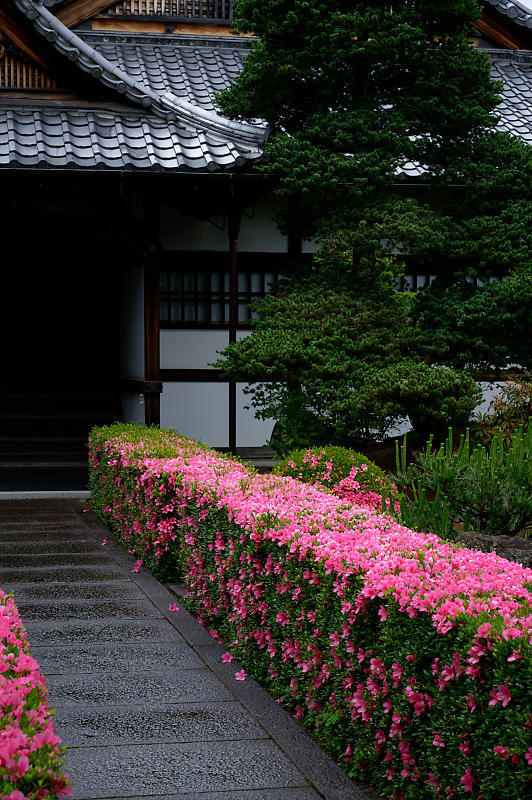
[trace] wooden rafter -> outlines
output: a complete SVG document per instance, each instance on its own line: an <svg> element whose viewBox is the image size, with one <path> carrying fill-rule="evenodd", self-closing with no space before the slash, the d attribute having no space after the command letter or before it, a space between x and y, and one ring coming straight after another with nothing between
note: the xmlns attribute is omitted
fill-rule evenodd
<svg viewBox="0 0 532 800"><path fill-rule="evenodd" d="M58 19L65 25L70 28L75 26L107 8L116 4L117 0L72 0L55 12Z"/></svg>
<svg viewBox="0 0 532 800"><path fill-rule="evenodd" d="M0 30L27 56L44 70L50 72L50 67L47 58L40 46L35 41L35 36L31 30L27 30L15 19L11 13L0 6Z"/></svg>
<svg viewBox="0 0 532 800"><path fill-rule="evenodd" d="M491 40L496 44L503 48L514 50L519 50L528 49L529 46L524 39L510 31L508 27L495 17L488 11L484 10L481 17L473 23L473 26L482 34Z"/></svg>

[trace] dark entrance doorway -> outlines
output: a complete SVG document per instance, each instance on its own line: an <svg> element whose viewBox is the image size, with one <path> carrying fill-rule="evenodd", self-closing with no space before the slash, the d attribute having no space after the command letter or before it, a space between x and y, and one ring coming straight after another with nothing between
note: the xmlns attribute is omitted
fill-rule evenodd
<svg viewBox="0 0 532 800"><path fill-rule="evenodd" d="M119 343L118 247L85 236L42 235L20 232L5 238L0 307L0 327L2 346L2 365L0 379L0 490L79 489L86 484L87 433L94 424L105 424L120 416L118 395Z"/></svg>

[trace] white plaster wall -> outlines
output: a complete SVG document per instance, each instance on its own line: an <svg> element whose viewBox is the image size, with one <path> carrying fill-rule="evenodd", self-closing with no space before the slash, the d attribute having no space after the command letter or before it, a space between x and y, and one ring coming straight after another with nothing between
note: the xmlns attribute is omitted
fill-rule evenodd
<svg viewBox="0 0 532 800"><path fill-rule="evenodd" d="M144 378L145 373L144 360L144 269L141 265L123 272L120 277L120 364L121 374L126 377Z"/></svg>
<svg viewBox="0 0 532 800"><path fill-rule="evenodd" d="M123 419L126 422L145 423L145 404L140 401L140 394L137 392L126 390L121 393L121 403Z"/></svg>
<svg viewBox="0 0 532 800"><path fill-rule="evenodd" d="M229 243L226 222L223 216L213 216L213 220L216 224L207 220L200 220L173 208L160 204L159 232L162 245L164 250L195 250L228 251ZM219 226L224 226L221 231Z"/></svg>
<svg viewBox="0 0 532 800"><path fill-rule="evenodd" d="M162 369L208 368L208 364L219 357L217 351L225 348L229 342L229 335L227 330L182 330L162 329L160 335L160 361Z"/></svg>
<svg viewBox="0 0 532 800"><path fill-rule="evenodd" d="M286 253L288 248L288 240L286 236L280 233L275 220L275 207L271 199L263 197L258 199L253 210L247 208L242 216L238 242L238 251L254 252ZM247 216L246 212L252 211L253 216Z"/></svg>
<svg viewBox="0 0 532 800"><path fill-rule="evenodd" d="M273 420L264 421L254 418L254 408L245 409L244 406L250 406L250 396L245 394L243 390L247 384L243 383L237 383L237 408L236 435L237 447L255 447L265 445L270 438L273 430L274 424Z"/></svg>
<svg viewBox="0 0 532 800"><path fill-rule="evenodd" d="M166 381L163 385L163 392L161 396L161 428L166 429L173 427L181 433L216 447L228 447L228 422L229 396L227 384L215 382L179 382L171 383Z"/></svg>
<svg viewBox="0 0 532 800"><path fill-rule="evenodd" d="M301 250L303 254L312 254L316 253L319 248L319 242L315 239L308 240L303 240L301 244Z"/></svg>
<svg viewBox="0 0 532 800"><path fill-rule="evenodd" d="M472 419L476 414L488 412L489 406L495 395L499 392L500 388L504 385L503 382L490 383L486 382L480 382L479 385L482 391L482 398L481 402L474 410L472 414ZM389 436L398 436L413 429L408 420L403 421L405 422L400 423L389 432Z"/></svg>
<svg viewBox="0 0 532 800"><path fill-rule="evenodd" d="M188 215L177 209L161 204L159 228L162 245L164 250L189 250L228 251L229 243L226 218L222 215L214 215L210 220L201 220ZM288 245L287 237L281 234L275 221L275 209L273 201L268 198L259 198L254 206L243 210L238 242L238 250L248 252L286 253Z"/></svg>

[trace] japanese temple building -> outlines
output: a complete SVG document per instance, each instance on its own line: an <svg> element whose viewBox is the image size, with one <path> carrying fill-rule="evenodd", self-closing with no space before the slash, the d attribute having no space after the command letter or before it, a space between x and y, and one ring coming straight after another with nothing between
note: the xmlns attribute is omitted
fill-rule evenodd
<svg viewBox="0 0 532 800"><path fill-rule="evenodd" d="M279 233L271 182L252 169L259 160L268 129L260 122L240 123L221 117L212 99L235 78L254 39L231 32L233 3L221 0L4 0L0 6L0 178L2 185L3 288L1 293L2 361L0 396L0 465L23 459L75 458L91 424L119 419L171 426L215 446L235 448L263 445L273 426L255 420L239 385L223 383L209 364L227 343L249 334L249 300L263 295L291 256L312 251L312 244ZM471 25L472 43L490 51L493 76L504 80L500 127L532 143L532 13L517 0L486 0L483 15ZM412 182L419 178L416 165L405 165L397 181Z"/></svg>

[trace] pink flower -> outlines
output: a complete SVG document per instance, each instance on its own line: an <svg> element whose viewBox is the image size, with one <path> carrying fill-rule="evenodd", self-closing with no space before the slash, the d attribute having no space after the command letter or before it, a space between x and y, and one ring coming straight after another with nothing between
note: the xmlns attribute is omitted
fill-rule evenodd
<svg viewBox="0 0 532 800"><path fill-rule="evenodd" d="M229 652L225 652L227 653L222 654L221 658L222 662L226 663L230 663L233 659L233 657Z"/></svg>
<svg viewBox="0 0 532 800"><path fill-rule="evenodd" d="M499 746L501 745L497 746L494 746L493 751L499 758L508 759L509 755L507 748L504 746Z"/></svg>
<svg viewBox="0 0 532 800"><path fill-rule="evenodd" d="M243 668L241 671L235 673L235 677L237 681L244 681L246 677L246 674Z"/></svg>
<svg viewBox="0 0 532 800"><path fill-rule="evenodd" d="M169 604L169 611L175 612L179 611L179 608L176 603L172 603L174 604Z"/></svg>
<svg viewBox="0 0 532 800"><path fill-rule="evenodd" d="M502 702L502 707L506 707L511 700L512 696L508 688L507 682L506 680L505 684L499 684L497 690L493 689L490 690L490 698L489 705L496 705L500 702Z"/></svg>
<svg viewBox="0 0 532 800"><path fill-rule="evenodd" d="M527 763L531 766L532 766L532 745L527 751L524 756L525 759Z"/></svg>
<svg viewBox="0 0 532 800"><path fill-rule="evenodd" d="M285 612L287 611L281 611L283 612L279 612L276 616L276 621L283 627L288 624L290 620L289 615Z"/></svg>
<svg viewBox="0 0 532 800"><path fill-rule="evenodd" d="M133 568L129 571L133 573L137 573L140 571L140 567L143 565L143 561L142 559L138 559L135 564Z"/></svg>
<svg viewBox="0 0 532 800"><path fill-rule="evenodd" d="M476 698L472 695L468 695L466 699L467 699L468 708L471 714L477 707Z"/></svg>
<svg viewBox="0 0 532 800"><path fill-rule="evenodd" d="M467 768L464 774L460 779L462 784L464 788L464 792L471 792L474 784L474 779L469 768Z"/></svg>
<svg viewBox="0 0 532 800"><path fill-rule="evenodd" d="M104 538L101 543L101 546L103 546L107 545L108 541L106 538Z"/></svg>
<svg viewBox="0 0 532 800"><path fill-rule="evenodd" d="M508 662L512 662L517 660L523 658L523 657L520 652L520 646L517 651L515 650L512 651L512 655L506 659Z"/></svg>
<svg viewBox="0 0 532 800"><path fill-rule="evenodd" d="M436 731L435 733L433 743L434 746L445 747L445 744L440 735Z"/></svg>

